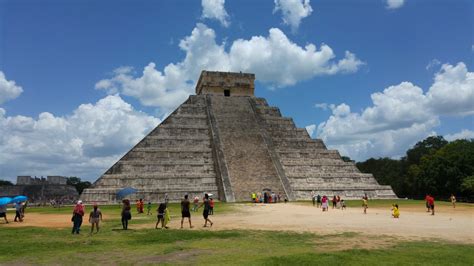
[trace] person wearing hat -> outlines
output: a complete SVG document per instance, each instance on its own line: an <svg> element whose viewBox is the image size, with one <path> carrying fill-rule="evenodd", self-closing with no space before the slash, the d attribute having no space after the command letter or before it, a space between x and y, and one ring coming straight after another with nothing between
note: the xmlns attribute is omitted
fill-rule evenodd
<svg viewBox="0 0 474 266"><path fill-rule="evenodd" d="M77 233L75 234L79 234L82 223L85 210L84 206L81 200L78 200L78 201L75 207L74 207L72 219L73 225L72 234Z"/></svg>
<svg viewBox="0 0 474 266"><path fill-rule="evenodd" d="M93 207L93 211L90 212L89 219L89 223L91 223L91 229L90 234L92 234L94 229L94 225L96 228L96 233L100 232L99 231L99 221L102 221L102 214L96 203L94 203Z"/></svg>

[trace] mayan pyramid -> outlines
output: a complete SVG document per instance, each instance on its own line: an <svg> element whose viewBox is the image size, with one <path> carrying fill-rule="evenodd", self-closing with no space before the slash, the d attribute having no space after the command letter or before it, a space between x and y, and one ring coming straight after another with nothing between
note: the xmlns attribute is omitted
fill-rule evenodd
<svg viewBox="0 0 474 266"><path fill-rule="evenodd" d="M86 202L112 203L117 201L115 192L126 187L133 187L139 191L129 197L133 199L140 198L155 202L163 199L166 192L172 202L181 199L185 193L191 196L211 193L224 202L249 201L251 192L260 192L266 188L285 196L290 200L309 199L312 191L324 195L340 195L344 198L359 198L366 194L372 198L396 198L390 186L380 186L371 174L360 173L353 162L344 162L337 150L328 150L322 140L311 138L305 129L296 127L292 119L282 116L279 109L268 105L265 99L254 97L254 74L203 71L196 86L196 95L192 95L160 124L146 136L100 177L91 188L85 190L81 197Z"/></svg>

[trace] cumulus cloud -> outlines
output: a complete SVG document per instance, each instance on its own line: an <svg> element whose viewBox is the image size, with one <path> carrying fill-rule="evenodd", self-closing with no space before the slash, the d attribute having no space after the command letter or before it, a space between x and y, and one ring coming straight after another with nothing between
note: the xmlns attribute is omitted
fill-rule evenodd
<svg viewBox="0 0 474 266"><path fill-rule="evenodd" d="M297 30L303 18L307 17L311 14L313 10L310 4L310 0L275 0L275 4L274 13L281 11L282 15L283 23L290 26L293 32Z"/></svg>
<svg viewBox="0 0 474 266"><path fill-rule="evenodd" d="M316 127L316 125L314 124L310 125L309 125L305 127L310 137L311 136L312 138L314 131L315 133Z"/></svg>
<svg viewBox="0 0 474 266"><path fill-rule="evenodd" d="M445 64L435 76L433 83L426 93L419 87L409 82L403 82L394 86L390 86L384 90L371 95L372 105L359 112L351 112L349 106L343 103L339 105L318 104L319 107L328 107L333 111L328 120L318 125L317 132L318 137L323 139L331 148L335 148L357 160L363 160L369 157L387 156L392 157L401 156L411 145L428 136L436 134L433 129L440 124L440 116L464 116L474 114L474 83L473 72L469 72L463 62L456 65ZM463 134L470 134L470 130Z"/></svg>
<svg viewBox="0 0 474 266"><path fill-rule="evenodd" d="M18 97L23 91L22 87L17 85L16 85L15 81L12 80L8 81L5 75L1 70L0 72L0 104L2 104L6 102L7 101L12 100Z"/></svg>
<svg viewBox="0 0 474 266"><path fill-rule="evenodd" d="M337 60L333 50L327 45L323 44L318 48L313 44L307 44L304 48L293 42L280 30L276 28L270 29L268 36L254 36L248 40L238 39L231 43L230 48L226 50L224 44L217 44L215 31L199 22L190 35L182 39L179 44L180 49L185 52L185 57L181 62L168 64L162 71L156 69L156 65L152 62L146 66L140 76L136 77L129 68L115 73L113 77L99 81L96 85L97 89L105 90L111 93L119 92L123 94L137 98L143 105L158 107L163 113L168 112L184 101L189 94L193 93L194 86L202 70L219 71L251 72L256 74L257 79L273 87L283 87L293 85L300 81L309 79L319 75L333 75L339 73L349 73L357 71L364 63L353 54L347 51L344 58Z"/></svg>
<svg viewBox="0 0 474 266"><path fill-rule="evenodd" d="M463 129L462 131L452 134L448 134L443 137L447 140L450 141L451 141L459 139L474 139L474 131L466 129Z"/></svg>
<svg viewBox="0 0 474 266"><path fill-rule="evenodd" d="M228 27L230 24L229 20L229 16L224 7L225 1L226 0L202 0L201 4L203 9L202 14L202 18L213 19L215 19L219 21L224 27Z"/></svg>
<svg viewBox="0 0 474 266"><path fill-rule="evenodd" d="M438 59L432 59L425 68L427 69L425 70L429 70L434 68L442 64L441 63Z"/></svg>
<svg viewBox="0 0 474 266"><path fill-rule="evenodd" d="M386 8L389 9L396 9L400 8L404 5L405 1L406 0L386 0Z"/></svg>
<svg viewBox="0 0 474 266"><path fill-rule="evenodd" d="M93 104L82 104L69 115L65 116L56 116L47 112L42 113L36 118L24 116L7 116L6 111L0 107L0 167L3 176L15 177L17 175L76 175L93 180L123 154L155 127L160 123L160 119L148 115L135 109L118 95L110 95Z"/></svg>

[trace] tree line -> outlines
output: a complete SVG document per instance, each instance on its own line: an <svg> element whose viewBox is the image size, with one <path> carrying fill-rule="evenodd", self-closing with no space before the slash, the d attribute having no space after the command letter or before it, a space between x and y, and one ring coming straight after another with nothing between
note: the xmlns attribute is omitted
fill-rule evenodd
<svg viewBox="0 0 474 266"><path fill-rule="evenodd" d="M431 136L417 143L411 148L406 151L406 155L399 159L383 158L371 158L363 162L355 163L360 171L366 173L372 173L378 182L382 185L390 185L398 197L419 198L423 198L427 193L436 196L434 197L446 198L453 194L460 198L464 198L472 201L474 192L474 140L457 140L449 142L445 140L442 136Z"/></svg>

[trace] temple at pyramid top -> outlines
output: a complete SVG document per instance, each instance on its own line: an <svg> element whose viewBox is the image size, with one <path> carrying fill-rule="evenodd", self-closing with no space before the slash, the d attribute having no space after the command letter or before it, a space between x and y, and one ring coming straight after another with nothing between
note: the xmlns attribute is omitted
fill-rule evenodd
<svg viewBox="0 0 474 266"><path fill-rule="evenodd" d="M217 95L232 96L254 96L254 86L255 74L247 73L243 73L208 71L203 70L201 73L200 77L196 86L196 95L207 94Z"/></svg>

